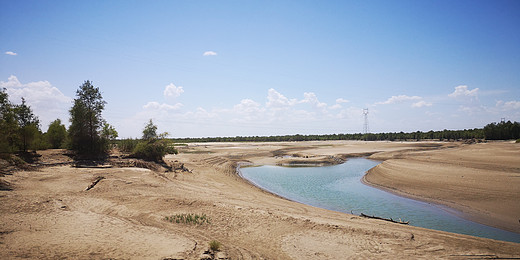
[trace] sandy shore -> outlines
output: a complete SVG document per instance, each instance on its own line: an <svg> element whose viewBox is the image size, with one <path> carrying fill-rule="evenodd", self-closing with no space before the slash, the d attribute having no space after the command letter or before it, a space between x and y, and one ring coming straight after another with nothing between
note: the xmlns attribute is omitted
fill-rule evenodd
<svg viewBox="0 0 520 260"><path fill-rule="evenodd" d="M442 157L444 153L458 153L479 145L464 146L452 143L346 142L303 142L299 143L232 143L192 144L182 149L181 154L167 157L168 162L181 161L191 172L163 173L137 168L116 168L94 169L65 166L44 168L39 171L23 171L2 177L13 190L0 190L0 259L30 258L39 259L72 258L77 259L202 259L211 239L222 243L222 250L216 257L236 259L340 259L437 258L466 259L472 256L520 257L520 248L517 244L389 223L321 209L293 202L274 196L251 185L236 174L237 162L249 162L255 164L288 164L313 162L319 164L336 163L350 156L363 154L388 160L383 163L397 161L401 158L416 158L422 153L433 158L435 154ZM210 219L210 223L197 225L167 222L164 217L183 213L206 214ZM504 156L503 163L511 170L503 169L512 176L518 174L519 167ZM470 151L466 160L473 160L483 168L487 167L478 157L472 159ZM98 176L104 177L93 189L85 190ZM508 188L508 183L497 183L503 191L514 192L514 188ZM498 215L507 218L503 211L494 211ZM379 166L378 173L390 172ZM478 208L480 204L476 203L466 207ZM369 178L377 176L374 170ZM511 152L519 151L515 145ZM483 146L484 155L488 148Z"/></svg>
<svg viewBox="0 0 520 260"><path fill-rule="evenodd" d="M520 233L520 144L508 142L493 142L469 145L465 145L450 149L430 151L387 152L375 154L369 158L385 160L383 163L370 170L364 178L365 182L377 187L410 197L442 204L461 211L465 216L477 222L515 232Z"/></svg>

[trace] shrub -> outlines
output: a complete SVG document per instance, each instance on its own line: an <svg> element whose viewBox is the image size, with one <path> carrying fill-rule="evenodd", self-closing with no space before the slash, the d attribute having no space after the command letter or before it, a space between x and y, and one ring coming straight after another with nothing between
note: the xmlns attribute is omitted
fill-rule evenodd
<svg viewBox="0 0 520 260"><path fill-rule="evenodd" d="M139 142L139 140L135 139L127 138L129 139L124 139L116 141L118 149L122 152L128 153L132 153L136 147Z"/></svg>
<svg viewBox="0 0 520 260"><path fill-rule="evenodd" d="M158 140L156 141L149 141L139 142L135 148L132 156L146 160L158 162L162 162L162 158L169 153L175 154L178 152L173 148L169 147L164 140Z"/></svg>
<svg viewBox="0 0 520 260"><path fill-rule="evenodd" d="M158 162L162 162L162 158L167 154L177 154L177 150L171 146L169 146L167 140L153 140L140 142L136 145L132 155L137 158L140 158L146 160Z"/></svg>
<svg viewBox="0 0 520 260"><path fill-rule="evenodd" d="M210 223L209 217L208 217L204 214L200 215L196 214L176 214L178 215L174 215L165 217L165 221L166 220L172 223L195 224L198 225L206 224Z"/></svg>
<svg viewBox="0 0 520 260"><path fill-rule="evenodd" d="M211 250L214 251L220 251L221 243L219 241L213 240L209 243L209 245Z"/></svg>
<svg viewBox="0 0 520 260"><path fill-rule="evenodd" d="M169 140L165 139L169 134L166 132L158 135L156 131L157 131L157 127L150 119L148 124L145 127L143 131L143 141L138 143L133 151L133 157L140 158L146 160L158 162L162 162L162 158L167 154L176 154L178 153Z"/></svg>

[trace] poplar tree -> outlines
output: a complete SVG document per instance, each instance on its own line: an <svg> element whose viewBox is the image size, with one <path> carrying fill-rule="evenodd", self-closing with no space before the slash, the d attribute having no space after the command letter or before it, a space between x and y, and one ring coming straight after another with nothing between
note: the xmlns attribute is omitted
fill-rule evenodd
<svg viewBox="0 0 520 260"><path fill-rule="evenodd" d="M148 123L143 130L143 134L142 139L145 140L149 141L158 138L157 131L157 127L152 121L152 119L150 119Z"/></svg>
<svg viewBox="0 0 520 260"><path fill-rule="evenodd" d="M14 145L17 138L18 125L15 118L14 107L9 100L8 94L5 88L0 88L0 153L10 153L14 151Z"/></svg>
<svg viewBox="0 0 520 260"><path fill-rule="evenodd" d="M74 99L73 107L69 110L71 124L69 129L69 133L71 149L76 151L80 154L90 157L98 157L105 154L108 148L108 143L106 139L101 137L100 132L105 122L101 115L106 103L103 99L101 93L98 88L94 87L88 79L79 88L76 93L76 99Z"/></svg>
<svg viewBox="0 0 520 260"><path fill-rule="evenodd" d="M23 151L26 152L29 146L33 141L37 134L39 134L39 120L37 116L33 114L31 107L27 105L24 98L22 96L22 103L14 108L15 113L15 117L18 123L19 129L19 134L21 141L21 146Z"/></svg>

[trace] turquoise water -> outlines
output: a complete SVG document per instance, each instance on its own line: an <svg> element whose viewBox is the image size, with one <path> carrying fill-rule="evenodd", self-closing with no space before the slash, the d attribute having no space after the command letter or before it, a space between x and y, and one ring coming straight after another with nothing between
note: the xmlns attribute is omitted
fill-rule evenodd
<svg viewBox="0 0 520 260"><path fill-rule="evenodd" d="M360 158L353 158L343 164L324 167L302 167L292 168L273 166L250 167L240 169L243 177L264 189L291 200L318 207L348 213L373 215L398 220L409 221L411 225L433 229L520 243L520 234L506 231L466 220L451 213L435 205L398 196L363 184L361 180L366 171L380 163L376 161Z"/></svg>

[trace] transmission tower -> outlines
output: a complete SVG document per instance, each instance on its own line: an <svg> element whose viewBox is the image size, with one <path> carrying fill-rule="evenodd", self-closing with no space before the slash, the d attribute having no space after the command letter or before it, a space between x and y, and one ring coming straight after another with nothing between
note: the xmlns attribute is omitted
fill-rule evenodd
<svg viewBox="0 0 520 260"><path fill-rule="evenodd" d="M368 134L369 132L368 114L368 108L364 109L363 110L364 119L364 123L363 130L364 134Z"/></svg>

